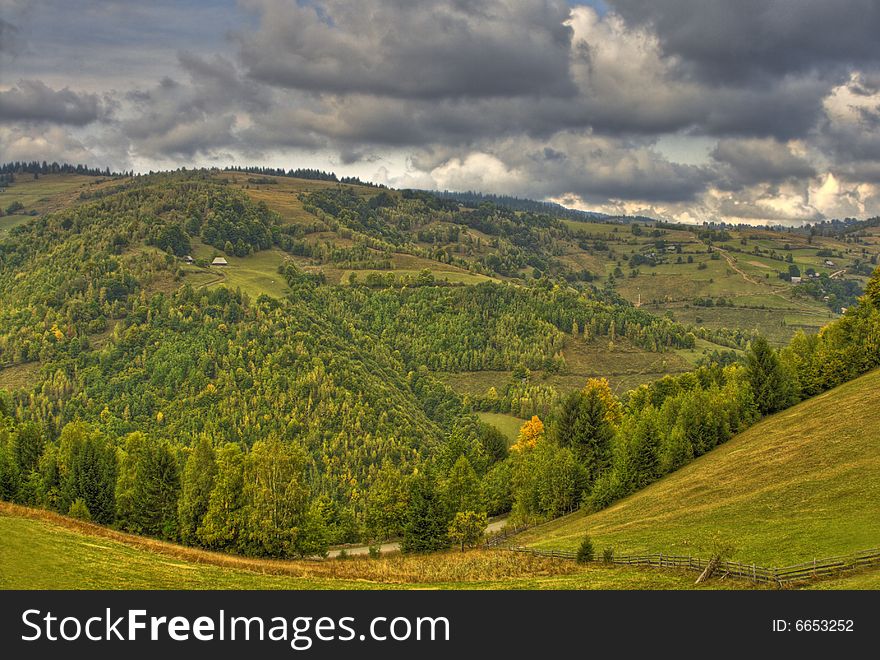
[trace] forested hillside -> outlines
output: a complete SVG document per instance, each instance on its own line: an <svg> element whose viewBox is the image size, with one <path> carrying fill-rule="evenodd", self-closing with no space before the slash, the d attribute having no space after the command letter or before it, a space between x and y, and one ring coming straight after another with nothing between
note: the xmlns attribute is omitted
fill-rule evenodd
<svg viewBox="0 0 880 660"><path fill-rule="evenodd" d="M370 498L378 498L389 476L436 469L439 482L465 452L478 477L506 454L504 438L472 416L473 406L434 377L432 372L491 369L562 369L564 333L626 337L650 351L694 344L694 335L685 328L591 294L562 288L549 281L531 288L489 283L475 287L451 286L427 276L410 283L332 286L289 261L278 272L290 291L281 299L189 284L192 268L179 259L205 244L219 254L241 257L272 248L302 253L298 225L287 224L266 206L207 173L174 173L114 181L83 191L75 203L12 230L0 246L0 294L5 302L0 313L0 362L8 368L33 366L33 385L7 394L2 405L7 427L0 478L4 497L86 515L127 529L257 554L292 553L292 532L286 542L253 539L261 524L242 532L208 530L205 521L222 484L229 487L256 466L259 447L289 448L286 477L301 495L276 525L285 529L306 523L319 530L317 544L399 533L400 529L370 519ZM429 197L408 200L381 193L362 205L353 189L341 188L331 195L307 197L318 222L337 222L365 236L403 241L394 231L442 209L431 209ZM246 493L227 495L259 510L261 498L289 499L283 492ZM540 389L521 381L515 403L517 411ZM479 405L486 410L512 405L502 394ZM470 222L508 236L484 217L486 210Z"/></svg>
<svg viewBox="0 0 880 660"><path fill-rule="evenodd" d="M45 213L0 235L0 373L25 375L0 395L0 497L194 545L261 556L318 555L330 544L402 536L404 550L427 550L475 540L489 515L511 511L520 519L545 519L583 505L599 508L710 450L763 415L860 373L876 362L876 304L874 291L818 339L799 334L782 356L748 330L684 325L635 307L563 257L573 242L588 240L555 217L482 203L473 209L426 194L339 184L315 173L308 188L266 192L281 185L235 173L195 171L97 181L58 211ZM571 347L613 351L621 342L657 362L702 350L699 367L620 396L603 379L584 380L562 392L549 379L568 372ZM278 255L267 287L253 291L230 285L244 264L263 263L261 255ZM529 418L511 452L499 430L477 420L480 410ZM478 393L463 393L447 385L451 373L507 377ZM386 267L401 263L435 264L484 277L474 285L452 280L427 267L405 274ZM759 386L759 367L779 381L769 394ZM718 365L739 360L751 339L750 363ZM229 259L229 266L209 266L215 255ZM342 266L350 276L333 279Z"/></svg>

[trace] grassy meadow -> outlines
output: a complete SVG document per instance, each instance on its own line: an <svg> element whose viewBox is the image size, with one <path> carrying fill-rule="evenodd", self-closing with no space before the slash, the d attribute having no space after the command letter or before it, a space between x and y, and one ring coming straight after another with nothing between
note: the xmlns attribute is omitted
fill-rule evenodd
<svg viewBox="0 0 880 660"><path fill-rule="evenodd" d="M595 514L576 513L523 533L518 543L543 548L575 549L587 531L598 548L613 547L618 554L664 553L705 557L712 549L713 537L735 547L734 559L766 565L786 565L878 546L880 542L880 429L875 422L880 414L880 369L768 418L705 455L650 486Z"/></svg>
<svg viewBox="0 0 880 660"><path fill-rule="evenodd" d="M61 208L71 203L82 192L98 179L94 177L75 174L56 174L42 175L36 180L28 173L16 177L15 181L6 188L0 187L0 207L4 212L0 217L0 235L12 228L33 219L34 215L41 215ZM6 214L5 210L16 201L24 206L21 210L12 214Z"/></svg>
<svg viewBox="0 0 880 660"><path fill-rule="evenodd" d="M485 412L479 412L478 416L480 420L497 428L508 440L509 445L514 443L517 439L521 428L525 420L520 419L511 415L501 413Z"/></svg>
<svg viewBox="0 0 880 660"><path fill-rule="evenodd" d="M629 567L582 566L570 561L497 550L455 551L419 556L390 555L376 559L356 558L330 560L259 560L203 551L123 533L38 510L0 503L0 589L457 589L694 589L694 574ZM743 589L752 585L737 581L713 581L698 588Z"/></svg>

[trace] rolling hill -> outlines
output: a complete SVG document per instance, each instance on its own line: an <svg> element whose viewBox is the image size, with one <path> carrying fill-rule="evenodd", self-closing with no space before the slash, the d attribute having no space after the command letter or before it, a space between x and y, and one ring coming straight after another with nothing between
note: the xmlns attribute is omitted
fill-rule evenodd
<svg viewBox="0 0 880 660"><path fill-rule="evenodd" d="M525 532L518 542L535 547L575 549L586 532L592 536L597 548L613 547L618 554L664 553L703 556L709 555L714 537L735 547L734 559L768 565L784 565L880 546L880 430L876 423L880 410L880 369L766 419L676 472L604 510L592 514L576 513Z"/></svg>
<svg viewBox="0 0 880 660"><path fill-rule="evenodd" d="M285 561L252 559L204 551L118 532L46 512L0 503L0 589L427 589L693 589L693 574L626 567L581 566L570 561L499 551L450 552L416 557L393 555L376 559L360 558L320 561ZM714 581L700 587L706 589L743 589L751 586L741 581Z"/></svg>
<svg viewBox="0 0 880 660"><path fill-rule="evenodd" d="M616 393L673 374L685 374L709 358L728 363L746 350L753 331L725 321L716 329L679 322L656 306L704 296L699 313L740 311L730 291L795 304L788 284L762 282L731 256L755 242L752 259L778 260L773 241L795 240L769 232L746 236L667 225L583 223L483 203L472 209L428 194L322 181L200 170L115 178L57 192L60 208L39 210L0 238L0 358L0 497L170 541L257 557L310 556L329 546L401 537L415 520L439 521L431 550L448 546L452 513L505 513L554 515L570 511L606 464L604 455L572 455L559 445L547 452L542 480L568 474L558 497L528 498L507 448L523 420L539 414L553 431L562 397L589 382L611 416ZM755 417L741 367L715 365L658 385L650 396L670 424L666 445L648 451L657 463L638 476L654 479L724 440ZM698 550L728 520L766 518L768 513L737 492L739 467L756 472L808 447L840 472L846 454L814 450L815 442L833 445L848 432L843 424L830 438L824 425L801 444L782 444L776 457L739 455L711 479L689 468L653 488L695 475L685 494L656 500L683 502L724 482L735 490L716 497L727 509L695 501L688 533L673 526L666 538L614 537L609 544ZM737 547L763 561L782 538L774 525L737 525ZM834 509L828 520L862 546L860 533L876 529ZM802 381L820 391L869 368L839 369ZM847 544L801 539L787 526L792 556ZM571 545L578 541L563 520L535 543ZM717 429L692 412L711 405L725 419ZM845 316L834 336L871 325ZM626 300L647 298L642 278L659 286L641 309ZM815 355L838 360L834 341ZM255 486L280 464L283 478ZM769 481L783 487L789 475L781 468ZM642 512L622 527L641 532ZM843 363L877 364L845 352ZM686 291L687 297L669 299L662 287ZM849 500L828 487L838 509ZM3 194L20 194L26 184L17 181ZM578 417L591 414L575 394ZM636 265L626 277L617 274L623 264ZM724 398L737 399L733 409L719 407ZM629 427L616 444L636 438ZM613 517L625 502L598 516Z"/></svg>

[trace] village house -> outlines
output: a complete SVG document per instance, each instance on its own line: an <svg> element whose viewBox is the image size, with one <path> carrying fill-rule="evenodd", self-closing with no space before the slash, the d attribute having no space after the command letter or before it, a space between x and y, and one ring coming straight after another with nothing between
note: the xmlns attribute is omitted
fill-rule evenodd
<svg viewBox="0 0 880 660"><path fill-rule="evenodd" d="M211 263L211 266L228 266L228 261L223 257L218 257L215 257Z"/></svg>

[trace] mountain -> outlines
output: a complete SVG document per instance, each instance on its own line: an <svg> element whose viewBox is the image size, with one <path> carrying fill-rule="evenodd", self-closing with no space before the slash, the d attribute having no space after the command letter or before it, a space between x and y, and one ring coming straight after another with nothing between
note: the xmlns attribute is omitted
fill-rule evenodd
<svg viewBox="0 0 880 660"><path fill-rule="evenodd" d="M817 328L835 316L823 302L800 297L789 282L753 276L763 260L796 266L831 252L833 259L864 272L873 248L866 238L857 256L850 244L768 231L751 234L697 227L586 222L484 202L474 209L435 195L334 181L327 173L196 170L126 176L61 170L31 179L16 173L3 194L15 210L0 239L0 498L71 514L131 532L226 552L272 557L321 554L329 544L380 540L414 533L435 535L417 547L444 547L456 513L550 517L585 502L601 507L721 444L760 417L861 373L874 362L847 348L870 346L870 323L861 318L873 308L856 306L819 339L800 339L799 330ZM778 352L754 340L764 328L778 346L793 338L804 345L783 354L788 370L773 377L785 386L782 397L768 396L741 362L761 344L771 368ZM655 405L664 442L646 454L635 443ZM616 462L624 449L640 456L626 472ZM518 427L528 439L509 454L508 446Z"/></svg>

